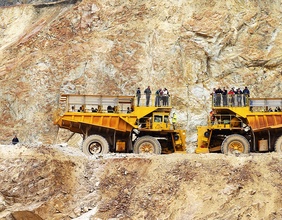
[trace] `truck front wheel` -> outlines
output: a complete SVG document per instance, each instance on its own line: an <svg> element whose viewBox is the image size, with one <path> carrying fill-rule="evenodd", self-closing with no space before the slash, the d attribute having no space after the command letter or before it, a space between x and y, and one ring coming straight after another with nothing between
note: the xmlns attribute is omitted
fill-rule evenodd
<svg viewBox="0 0 282 220"><path fill-rule="evenodd" d="M250 152L250 145L248 141L244 136L236 134L234 134L226 137L222 143L221 148L221 152L225 154L230 154L241 153L246 154Z"/></svg>
<svg viewBox="0 0 282 220"><path fill-rule="evenodd" d="M161 146L159 142L156 138L149 136L145 136L137 139L134 145L134 153L139 154L144 153L148 153L161 154Z"/></svg>
<svg viewBox="0 0 282 220"><path fill-rule="evenodd" d="M108 153L109 151L109 145L106 139L103 137L99 135L89 135L83 142L82 151L87 155L104 154Z"/></svg>
<svg viewBox="0 0 282 220"><path fill-rule="evenodd" d="M282 151L282 136L281 136L276 140L275 145L275 151L281 153Z"/></svg>

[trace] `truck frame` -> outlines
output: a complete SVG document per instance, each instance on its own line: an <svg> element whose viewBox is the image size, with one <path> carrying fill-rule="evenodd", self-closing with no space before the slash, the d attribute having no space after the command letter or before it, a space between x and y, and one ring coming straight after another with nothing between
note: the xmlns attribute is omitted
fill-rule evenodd
<svg viewBox="0 0 282 220"><path fill-rule="evenodd" d="M278 152L282 152L282 114L281 110L282 102L282 98L249 98L248 96L240 95L235 95L224 97L220 94L217 94L212 97L212 110L208 118L208 122L206 126L200 126L197 128L198 140L196 151L196 153L221 152L225 154L233 153L266 152L270 152L274 151Z"/></svg>
<svg viewBox="0 0 282 220"><path fill-rule="evenodd" d="M85 95L63 94L60 98L60 105L63 110L55 119L54 124L59 126L59 128L67 129L72 132L82 134L83 137L82 150L86 155L105 154L110 152L131 153L150 153L159 154L163 153L186 152L185 142L186 136L185 130L175 130L170 122L170 115L172 108L170 105L166 106L155 106L152 101L149 106L145 106L145 101L141 99L141 105L137 107L135 96L117 96L95 95ZM154 96L150 98L153 100Z"/></svg>

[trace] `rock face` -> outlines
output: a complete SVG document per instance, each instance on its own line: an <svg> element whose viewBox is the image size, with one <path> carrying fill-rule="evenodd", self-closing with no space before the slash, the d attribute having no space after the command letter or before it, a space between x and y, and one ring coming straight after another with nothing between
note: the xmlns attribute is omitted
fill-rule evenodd
<svg viewBox="0 0 282 220"><path fill-rule="evenodd" d="M34 5L22 4L16 6L0 8L1 23L0 40L1 122L0 143L9 144L15 132L23 143L35 143L42 142L48 144L56 142L58 128L53 125L54 116L59 112L58 106L60 94L64 93L134 95L138 86L144 89L150 84L153 90L160 88L168 88L173 98L172 102L178 114L179 123L188 130L187 142L191 143L196 140L196 125L205 124L206 116L210 109L210 93L213 87L239 87L248 86L251 91L251 97L281 97L282 63L281 2L277 0L269 2L258 1L186 1L130 1L122 0L112 1L106 0L100 1L85 0L81 1L63 1L63 3L49 5L50 1L40 1L43 3Z"/></svg>
<svg viewBox="0 0 282 220"><path fill-rule="evenodd" d="M281 97L282 65L281 1L243 1L165 0L161 1L109 0L54 1L50 0L7 0L1 2L0 15L0 107L1 113L0 144L9 144L16 133L21 142L16 145L0 145L0 219L41 219L48 220L77 219L226 219L282 219L281 202L281 157L278 153L249 155L233 157L218 154L198 155L193 154L153 155L113 154L97 157L87 157L79 149L50 145L68 136L68 132L60 131L52 124L59 111L60 94L79 94L134 95L137 86L144 90L149 84L154 91L166 87L172 96L172 103L177 113L179 124L187 130L187 142L192 150L196 139L196 127L206 123L206 117L210 109L210 93L214 87L249 87L252 97ZM77 143L81 140L79 135L71 140Z"/></svg>

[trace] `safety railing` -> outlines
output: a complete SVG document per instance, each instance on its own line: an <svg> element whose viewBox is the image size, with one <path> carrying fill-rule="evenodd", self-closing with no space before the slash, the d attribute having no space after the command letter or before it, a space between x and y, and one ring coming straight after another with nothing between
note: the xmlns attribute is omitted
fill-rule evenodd
<svg viewBox="0 0 282 220"><path fill-rule="evenodd" d="M107 112L111 113L118 112L122 112L127 113L125 112L131 111L134 101L134 96L112 96L90 95L79 95L69 94L65 94L60 96L60 104L62 109L65 109L65 111L74 112Z"/></svg>
<svg viewBox="0 0 282 220"><path fill-rule="evenodd" d="M164 96L150 95L150 97L145 97L147 96L142 94L140 98L133 96L116 96L94 95L85 95L67 94L63 94L60 98L60 105L62 110L70 112L92 112L115 113L129 113L133 111L136 106L145 106L152 107L150 106L160 107L164 107L171 106L171 96Z"/></svg>
<svg viewBox="0 0 282 220"><path fill-rule="evenodd" d="M282 104L282 98L257 98L255 99L251 98L249 104L250 102L250 109L251 111L260 112L281 112Z"/></svg>
<svg viewBox="0 0 282 220"><path fill-rule="evenodd" d="M213 94L212 97L212 106L215 107L236 107L249 106L249 99L248 95L241 94L227 95L223 95L219 93L220 94Z"/></svg>
<svg viewBox="0 0 282 220"><path fill-rule="evenodd" d="M241 94L227 95L223 95L219 93L220 94L213 94L212 97L212 107L249 107L251 111L266 111L271 112L273 111L280 112L282 107L282 98L251 98L250 99L248 95Z"/></svg>
<svg viewBox="0 0 282 220"><path fill-rule="evenodd" d="M142 94L139 100L138 97L135 97L135 106L140 107L140 106L157 107L167 107L165 106L171 107L171 103L172 97L171 95L167 96L162 96L153 94L148 97L147 96Z"/></svg>

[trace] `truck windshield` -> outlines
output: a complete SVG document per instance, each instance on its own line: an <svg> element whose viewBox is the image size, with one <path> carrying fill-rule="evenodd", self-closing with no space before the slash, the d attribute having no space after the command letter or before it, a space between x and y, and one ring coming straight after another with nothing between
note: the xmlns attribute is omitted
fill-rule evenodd
<svg viewBox="0 0 282 220"><path fill-rule="evenodd" d="M162 116L157 115L155 116L154 117L154 122L162 122Z"/></svg>

